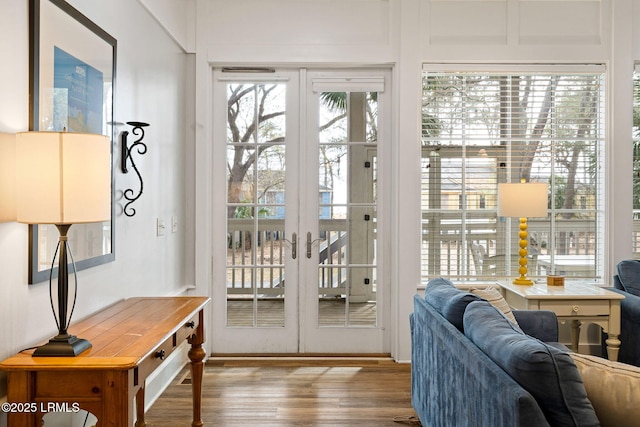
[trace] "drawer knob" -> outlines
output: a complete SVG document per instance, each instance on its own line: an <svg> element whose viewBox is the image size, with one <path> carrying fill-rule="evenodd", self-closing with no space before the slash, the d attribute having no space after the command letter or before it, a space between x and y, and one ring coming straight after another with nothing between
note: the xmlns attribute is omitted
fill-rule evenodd
<svg viewBox="0 0 640 427"><path fill-rule="evenodd" d="M580 307L577 305L573 305L572 307L572 311L576 313L579 311Z"/></svg>
<svg viewBox="0 0 640 427"><path fill-rule="evenodd" d="M155 353L155 358L157 358L161 360L164 360L165 358L165 351L163 348Z"/></svg>
<svg viewBox="0 0 640 427"><path fill-rule="evenodd" d="M187 327L193 329L195 328L195 320L194 322L193 320L188 322L184 325Z"/></svg>

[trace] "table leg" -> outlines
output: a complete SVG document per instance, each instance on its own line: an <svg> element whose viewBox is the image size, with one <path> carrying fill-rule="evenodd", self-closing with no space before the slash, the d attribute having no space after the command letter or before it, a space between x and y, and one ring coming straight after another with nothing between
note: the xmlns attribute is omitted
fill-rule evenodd
<svg viewBox="0 0 640 427"><path fill-rule="evenodd" d="M607 345L607 351L608 359L612 361L618 361L618 355L621 342L618 338L618 335L616 335L609 333L607 338L605 342Z"/></svg>
<svg viewBox="0 0 640 427"><path fill-rule="evenodd" d="M7 378L8 386L7 402L14 403L23 403L34 402L34 397L35 392L34 388L35 382L34 378L35 374L27 371L10 371ZM22 427L38 426L41 422L42 414L38 414L25 411L20 412L9 412L7 415L9 426Z"/></svg>
<svg viewBox="0 0 640 427"><path fill-rule="evenodd" d="M604 332L608 333L608 337L605 341L607 348L607 353L609 360L616 361L618 360L619 349L621 345L619 337L621 330L620 323L621 325L621 317L620 300L610 300L610 313L607 326Z"/></svg>
<svg viewBox="0 0 640 427"><path fill-rule="evenodd" d="M146 427L145 416L145 385L143 384L140 388L136 394L136 420L135 427Z"/></svg>
<svg viewBox="0 0 640 427"><path fill-rule="evenodd" d="M575 320L571 320L571 347L572 351L578 353L579 347L579 341L580 333L581 321L577 320L573 319Z"/></svg>
<svg viewBox="0 0 640 427"><path fill-rule="evenodd" d="M202 346L204 339L204 320L202 309L199 313L199 323L195 333L187 340L191 345L188 355L191 362L190 364L192 381L193 415L192 427L202 427L203 423L201 416L202 382L204 366L204 358L206 353Z"/></svg>

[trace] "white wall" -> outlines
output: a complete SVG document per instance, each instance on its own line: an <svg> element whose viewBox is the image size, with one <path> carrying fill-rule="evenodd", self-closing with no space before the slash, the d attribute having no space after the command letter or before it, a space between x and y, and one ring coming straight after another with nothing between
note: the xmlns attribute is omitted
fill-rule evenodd
<svg viewBox="0 0 640 427"><path fill-rule="evenodd" d="M633 0L569 0L542 1L532 0L270 0L197 0L196 71L196 121L204 126L196 133L197 153L196 197L204 202L196 212L196 226L203 232L196 236L196 249L203 257L196 260L196 280L199 290L206 292L212 279L210 271L210 238L208 222L211 196L206 170L210 165L210 153L206 143L211 133L210 106L211 75L209 66L230 65L333 66L387 64L393 67L395 96L393 186L397 191L390 202L395 206L392 219L393 249L397 254L385 268L392 268L392 306L393 356L398 360L410 360L408 316L412 309L412 297L420 283L419 256L420 235L419 188L421 63L498 62L553 63L606 63L609 69L610 109L608 184L607 217L609 257L604 277L609 277L616 262L631 256L631 169L630 154L632 49L639 49L632 42L632 17L638 14Z"/></svg>
<svg viewBox="0 0 640 427"><path fill-rule="evenodd" d="M117 300L132 296L180 294L193 282L185 257L186 241L192 239L192 228L187 224L185 154L186 140L185 109L187 105L187 55L175 40L164 31L146 9L139 2L128 0L69 0L71 4L118 40L115 118L117 122L142 121L150 123L146 133L147 154L135 159L144 178L144 194L134 205L137 214L130 218L123 215L121 198L123 189L138 186L133 172L125 175L116 170L116 219L115 262L78 272L80 286L74 319L79 319ZM48 282L27 285L27 225L13 223L1 223L0 231L0 360L53 335L56 329L48 301ZM0 73L0 133L28 130L28 0L0 0L0 51L2 64ZM168 226L173 215L178 219L178 233L171 233L170 226L163 237L156 237L156 218L162 218ZM5 375L0 373L0 397L5 394ZM118 162L120 142L116 141L115 157ZM126 125L119 130L132 130Z"/></svg>

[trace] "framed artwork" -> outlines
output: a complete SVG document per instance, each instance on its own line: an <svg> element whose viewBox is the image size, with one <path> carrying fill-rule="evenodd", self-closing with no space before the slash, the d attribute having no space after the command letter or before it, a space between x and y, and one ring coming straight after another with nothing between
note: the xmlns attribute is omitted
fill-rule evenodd
<svg viewBox="0 0 640 427"><path fill-rule="evenodd" d="M87 268L115 260L115 234L114 173L113 160L115 84L117 43L115 39L64 0L29 0L30 52L30 107L29 130L34 131L55 131L82 132L107 135L112 141L112 160L111 219L102 223L74 224L69 230L69 245L78 270ZM55 225L29 225L29 284L48 280L58 239L58 232ZM55 267L52 274L58 274Z"/></svg>

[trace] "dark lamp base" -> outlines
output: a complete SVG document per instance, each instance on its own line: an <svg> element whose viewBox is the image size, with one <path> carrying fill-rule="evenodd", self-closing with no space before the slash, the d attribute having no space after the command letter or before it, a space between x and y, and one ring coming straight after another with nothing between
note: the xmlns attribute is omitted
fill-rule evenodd
<svg viewBox="0 0 640 427"><path fill-rule="evenodd" d="M74 357L91 348L92 346L90 342L84 339L78 338L75 336L67 334L60 334L53 338L46 344L39 347L35 350L32 356L35 357Z"/></svg>

